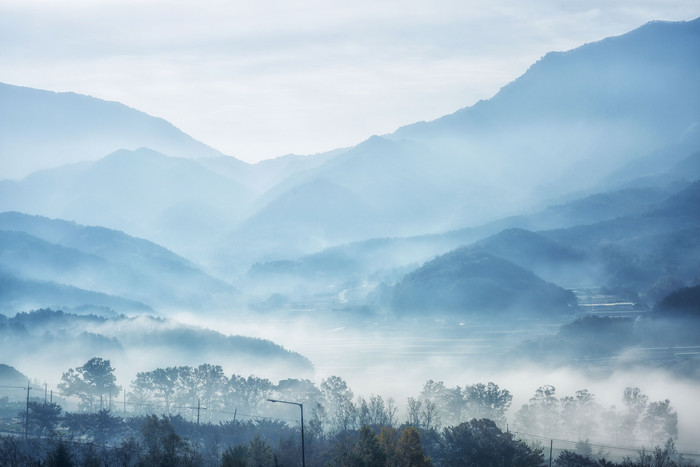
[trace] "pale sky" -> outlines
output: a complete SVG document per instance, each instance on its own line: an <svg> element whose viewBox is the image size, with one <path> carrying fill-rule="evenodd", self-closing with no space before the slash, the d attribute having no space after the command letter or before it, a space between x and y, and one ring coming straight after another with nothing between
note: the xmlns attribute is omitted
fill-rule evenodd
<svg viewBox="0 0 700 467"><path fill-rule="evenodd" d="M358 143L372 135L391 132L403 125L436 118L490 97L550 50L565 50L612 35L622 34L652 20L692 20L700 15L699 0L405 0L401 1L363 0L254 0L0 0L0 82L57 91L70 91L116 101L170 121L185 132L227 154L252 162L289 153L310 154Z"/></svg>

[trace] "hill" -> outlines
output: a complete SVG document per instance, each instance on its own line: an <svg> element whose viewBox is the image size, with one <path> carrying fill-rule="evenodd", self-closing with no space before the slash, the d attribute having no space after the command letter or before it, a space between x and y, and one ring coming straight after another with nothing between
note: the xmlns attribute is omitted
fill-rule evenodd
<svg viewBox="0 0 700 467"><path fill-rule="evenodd" d="M433 314L445 311L464 316L474 314L485 319L509 312L523 317L532 313L536 314L571 313L576 307L576 299L571 292L544 281L531 272L512 263L477 249L464 247L438 257L405 276L393 289L391 303L393 310L398 314L410 313Z"/></svg>
<svg viewBox="0 0 700 467"><path fill-rule="evenodd" d="M0 384L10 386L17 386L26 385L27 382L29 378L17 370L13 367L5 364L0 364Z"/></svg>
<svg viewBox="0 0 700 467"><path fill-rule="evenodd" d="M655 306L653 311L656 316L663 317L677 317L700 318L700 285L696 285L691 287L686 287L676 290L665 297Z"/></svg>
<svg viewBox="0 0 700 467"><path fill-rule="evenodd" d="M73 362L84 362L98 354L112 361L115 367L122 367L120 377L131 380L138 371L148 371L158 367L186 365L198 365L204 362L222 365L227 371L263 375L285 368L291 374L311 375L313 368L308 359L297 353L291 352L268 340L226 334L201 327L186 325L173 321L144 316L135 317L117 316L108 318L91 315L80 315L47 309L42 309L9 317L0 314L0 350L9 364L24 368L32 368L44 378L59 380L62 371ZM23 352L13 351L21 347Z"/></svg>
<svg viewBox="0 0 700 467"><path fill-rule="evenodd" d="M91 227L60 220L12 212L0 214L0 264L18 285L13 292L12 303L19 304L25 299L32 307L92 305L104 305L124 311L124 303L116 303L116 297L148 304L153 307L186 307L202 309L225 297L231 298L235 292L231 286L206 274L189 261L154 243L129 236L121 232L100 227ZM44 296L31 292L32 285L45 292ZM149 307L140 304L135 310ZM113 296L108 301L102 294Z"/></svg>

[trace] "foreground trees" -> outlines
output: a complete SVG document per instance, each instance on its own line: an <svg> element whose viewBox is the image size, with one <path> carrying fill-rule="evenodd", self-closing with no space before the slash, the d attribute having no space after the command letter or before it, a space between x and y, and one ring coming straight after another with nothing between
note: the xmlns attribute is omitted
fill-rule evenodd
<svg viewBox="0 0 700 467"><path fill-rule="evenodd" d="M441 458L441 465L496 467L507 465L516 467L537 466L541 465L544 459L541 448L532 448L525 443L515 439L511 433L505 433L500 430L493 421L487 419L473 420L454 427L445 428L443 433L444 441L444 447Z"/></svg>
<svg viewBox="0 0 700 467"><path fill-rule="evenodd" d="M670 439L671 444L648 453L642 452L638 460L631 460L624 466L651 465L650 457L669 460L664 466L683 465L673 459L673 441L678 435L678 417L669 400L652 402L639 388L625 388L618 407L602 408L585 388L562 398L551 384L539 387L515 415L515 433L503 428L513 396L493 382L450 387L441 381L428 380L417 397L409 397L404 411L390 399L375 395L356 397L346 380L331 375L317 386L309 380L286 379L276 383L254 376L225 375L220 366L207 364L173 367L138 373L132 382L129 403L123 402L123 413L113 413L104 401L118 388L110 361L95 357L82 366L64 373L59 387L64 395L79 398L81 411L63 413L61 405L28 400L29 413L21 412L15 422L17 436L0 439L0 465L50 465L62 459L74 464L141 465L274 465L297 466L301 458L301 450L298 407L268 403L267 398L304 403L307 466L369 466L392 467L538 465L543 461L542 450L520 439L558 438L579 441L589 449L563 453L557 461L562 465L618 465L593 457L588 439L592 432L607 434L609 443L621 446L658 446ZM25 420L28 424L29 440L24 441Z"/></svg>

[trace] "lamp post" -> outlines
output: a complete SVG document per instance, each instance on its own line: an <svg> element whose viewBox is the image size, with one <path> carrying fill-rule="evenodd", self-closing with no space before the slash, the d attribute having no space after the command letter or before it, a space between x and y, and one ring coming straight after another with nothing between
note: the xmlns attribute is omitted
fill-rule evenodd
<svg viewBox="0 0 700 467"><path fill-rule="evenodd" d="M305 460L304 437L304 431L303 404L301 403L286 401L270 399L266 400L273 403L281 403L299 406L301 411L301 432L302 454L302 467L305 467Z"/></svg>

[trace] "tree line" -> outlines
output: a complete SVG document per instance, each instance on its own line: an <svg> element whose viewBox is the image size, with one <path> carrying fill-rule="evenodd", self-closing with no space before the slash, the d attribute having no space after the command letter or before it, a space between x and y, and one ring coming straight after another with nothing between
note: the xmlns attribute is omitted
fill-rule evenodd
<svg viewBox="0 0 700 467"><path fill-rule="evenodd" d="M625 388L620 410L602 408L585 388L570 396L558 398L554 386L541 386L527 404L516 410L514 423L509 425L506 417L513 398L509 391L492 382L450 387L440 381L428 380L419 395L408 398L401 417L395 400L378 396L356 397L344 379L333 375L317 385L308 380L285 379L275 384L261 377L225 376L220 366L209 365L169 367L138 373L125 393L131 407L130 417L119 416L115 400L120 390L109 361L97 357L64 373L58 386L61 395L77 397L80 402L77 412L65 412L58 403L31 401L16 419L18 435L0 438L0 465L89 465L89 459L101 459L102 465L226 465L245 466L300 465L299 407L276 404L273 412L269 398L302 403L305 411L306 465L363 466L541 465L544 459L543 447L529 444L517 438L517 432L548 434L566 432L581 442L576 451L564 451L557 456L556 465L656 465L645 461L655 456L673 463L659 465L685 465L672 444L677 437L677 415L668 401L652 402L637 388ZM640 454L647 457L616 464L603 460L604 452L593 453L585 441L593 434L609 428L621 438L643 432L663 448ZM68 456L70 464L55 464L56 456ZM22 424L27 430L27 441L22 441ZM195 407L201 409L201 420L195 418ZM264 417L274 412L279 418Z"/></svg>

